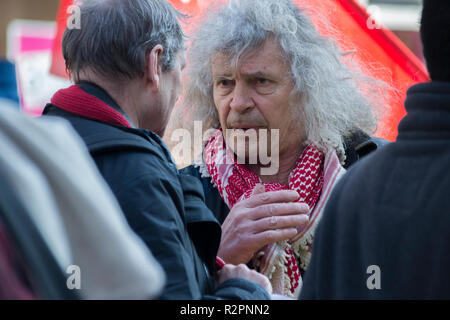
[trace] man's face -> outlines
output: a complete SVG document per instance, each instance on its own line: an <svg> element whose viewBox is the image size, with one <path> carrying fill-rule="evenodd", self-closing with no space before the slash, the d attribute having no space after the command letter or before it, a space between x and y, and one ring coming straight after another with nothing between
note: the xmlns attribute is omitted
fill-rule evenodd
<svg viewBox="0 0 450 320"><path fill-rule="evenodd" d="M182 71L185 67L186 63L185 52L186 51L182 50L177 54L175 64L173 68L161 73L161 82L160 86L161 92L161 98L160 102L159 115L150 120L154 122L156 118L160 118L160 129L156 132L162 136L166 128L170 118L170 116L177 101L181 90L181 77Z"/></svg>
<svg viewBox="0 0 450 320"><path fill-rule="evenodd" d="M172 111L174 106L178 99L181 90L182 72L186 65L186 60L185 51L181 50L177 55L177 57L174 69L166 71L164 74L168 83L167 82L166 90L169 96L168 103L170 107L170 111Z"/></svg>
<svg viewBox="0 0 450 320"><path fill-rule="evenodd" d="M285 153L297 150L304 139L303 126L297 119L290 107L291 94L295 85L290 75L290 67L286 64L281 55L282 50L276 41L268 38L263 46L240 58L237 70L231 65L232 61L229 56L219 53L212 59L213 89L214 102L219 114L220 124L224 132L225 139L228 146L232 142L237 143L236 136L245 135L247 129L268 129L268 141L267 150L258 149L257 145L246 142L244 146L239 145L232 149L238 156L245 152L246 161L250 155L263 151L270 156L270 147L271 135L270 130L279 129L279 146L280 158ZM234 138L227 137L226 129L234 131ZM240 128L244 131L235 131Z"/></svg>

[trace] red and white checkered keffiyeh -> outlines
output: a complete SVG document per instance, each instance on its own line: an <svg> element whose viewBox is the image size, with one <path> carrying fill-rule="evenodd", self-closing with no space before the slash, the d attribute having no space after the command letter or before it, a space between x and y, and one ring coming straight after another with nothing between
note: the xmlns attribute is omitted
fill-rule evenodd
<svg viewBox="0 0 450 320"><path fill-rule="evenodd" d="M251 196L254 187L258 184L263 184L266 191L291 190L297 191L300 196L298 201L308 204L311 209L315 206L321 194L324 177L323 173L324 161L324 154L313 145L307 146L298 160L289 177L289 185L278 183L262 183L260 177L244 165L237 163L233 152L226 147L223 137L222 131L218 130L208 141L204 150L204 160L209 173L223 199L230 209L238 202ZM254 265L259 266L260 271L268 276L271 281L275 293L291 296L295 296L298 290L301 279L299 263L299 258L291 247L295 244L289 240L284 242L271 244L262 249L253 259ZM276 266L271 264L275 261L283 261L282 272L275 273Z"/></svg>

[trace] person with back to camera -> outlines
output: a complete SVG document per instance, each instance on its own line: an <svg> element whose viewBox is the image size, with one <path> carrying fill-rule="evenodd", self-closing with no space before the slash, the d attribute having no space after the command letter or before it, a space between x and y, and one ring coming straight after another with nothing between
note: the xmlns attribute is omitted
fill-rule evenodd
<svg viewBox="0 0 450 320"><path fill-rule="evenodd" d="M355 165L343 178L336 187L327 205L324 217L316 233L315 245L312 253L311 272L307 274L301 295L302 299L450 299L450 258L449 254L450 234L450 177L449 173L450 151L450 2L446 0L424 0L420 31L423 44L423 50L431 82L417 84L408 89L405 105L407 115L399 124L397 141L389 145Z"/></svg>

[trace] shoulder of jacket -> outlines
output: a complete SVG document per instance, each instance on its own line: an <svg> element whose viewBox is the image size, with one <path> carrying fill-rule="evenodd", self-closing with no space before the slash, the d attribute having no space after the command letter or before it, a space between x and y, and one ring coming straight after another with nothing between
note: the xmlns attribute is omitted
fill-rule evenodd
<svg viewBox="0 0 450 320"><path fill-rule="evenodd" d="M369 135L361 131L359 131L350 136L345 138L344 141L346 158L345 167L347 169L352 165L362 158L368 155L382 147L390 143L390 141L380 138Z"/></svg>

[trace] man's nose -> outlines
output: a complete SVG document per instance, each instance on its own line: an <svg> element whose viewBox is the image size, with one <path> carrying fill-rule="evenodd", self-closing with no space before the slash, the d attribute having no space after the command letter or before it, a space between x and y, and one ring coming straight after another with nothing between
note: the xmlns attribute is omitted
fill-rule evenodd
<svg viewBox="0 0 450 320"><path fill-rule="evenodd" d="M240 113L247 111L249 109L253 108L255 105L251 95L251 91L249 87L244 84L238 83L237 82L233 91L232 99L230 103L230 108L234 111Z"/></svg>

